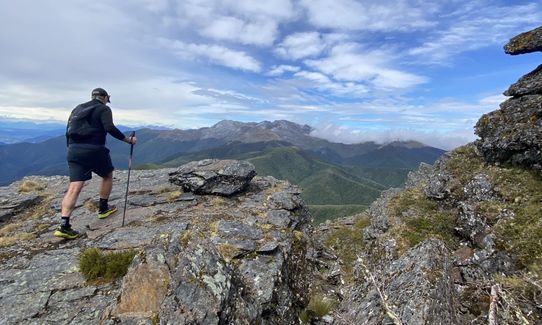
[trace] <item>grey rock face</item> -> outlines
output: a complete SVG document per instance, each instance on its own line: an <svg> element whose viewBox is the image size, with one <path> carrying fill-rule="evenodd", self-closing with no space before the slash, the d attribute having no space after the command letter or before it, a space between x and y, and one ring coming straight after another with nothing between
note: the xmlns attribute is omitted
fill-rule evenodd
<svg viewBox="0 0 542 325"><path fill-rule="evenodd" d="M542 51L542 26L535 29L518 35L512 38L504 47L505 53L513 55L522 54L534 52L538 51Z"/></svg>
<svg viewBox="0 0 542 325"><path fill-rule="evenodd" d="M542 170L542 95L527 95L517 98L512 98L501 104L501 109L484 115L480 119L475 127L475 133L481 137L475 142L478 149L489 163L500 163L517 165Z"/></svg>
<svg viewBox="0 0 542 325"><path fill-rule="evenodd" d="M52 209L36 210L39 215L30 216L14 215L12 219L20 229L33 232L34 236L0 248L0 324L116 324L151 324L158 319L165 324L296 324L299 313L308 301L309 285L313 275L313 262L306 255L312 244L309 238L311 219L299 195L299 188L270 177L255 177L248 185L245 192L232 198L191 194L189 202L179 198L177 188L169 184L168 170L151 171L133 171L125 226L121 227L120 213L100 221L89 204L79 203L73 215L72 226L83 233L83 237L71 241L55 238L52 234L60 219ZM134 249L138 252L124 278L107 284L86 283L78 268L80 254L88 247L97 247L106 252ZM55 202L62 198L68 179L39 178L44 187L42 194ZM122 206L127 173L116 171L110 203ZM83 191L81 200L97 200L100 179L89 181ZM7 192L24 198L28 194L18 194L14 186L0 188L0 202L7 200ZM225 166L220 173L224 175L239 174L230 170L231 164L214 161L215 165ZM252 174L248 166L245 175Z"/></svg>
<svg viewBox="0 0 542 325"><path fill-rule="evenodd" d="M250 162L243 161L207 159L201 161L188 163L180 167L175 171L169 174L171 183L181 186L184 190L199 194L214 194L226 196L232 195L246 189L252 178L256 175L255 168Z"/></svg>
<svg viewBox="0 0 542 325"><path fill-rule="evenodd" d="M474 243L479 247L483 247L483 239L489 230L489 227L486 222L477 215L474 211L473 206L464 202L459 202L459 217L457 221L458 226L455 229L460 235Z"/></svg>
<svg viewBox="0 0 542 325"><path fill-rule="evenodd" d="M526 95L538 94L542 94L542 65L539 65L536 69L520 78L517 82L510 86L509 89L504 92L504 96L511 96L518 97Z"/></svg>
<svg viewBox="0 0 542 325"><path fill-rule="evenodd" d="M393 262L384 270L375 270L371 272L386 275L374 284L365 271L364 277L368 280L365 284L354 286L342 303L340 308L345 312L340 315L345 320L340 324L393 324L386 309L390 311L404 324L458 324L457 317L457 303L454 299L454 288L452 278L452 262L449 251L440 240L427 240L409 251L406 255ZM382 296L378 293L377 286L381 289ZM364 269L363 265L358 267Z"/></svg>
<svg viewBox="0 0 542 325"><path fill-rule="evenodd" d="M441 200L445 199L450 196L451 190L450 185L451 175L446 171L445 164L445 160L441 159L435 163L434 169L428 175L428 179L424 188L424 193L427 197L432 199Z"/></svg>

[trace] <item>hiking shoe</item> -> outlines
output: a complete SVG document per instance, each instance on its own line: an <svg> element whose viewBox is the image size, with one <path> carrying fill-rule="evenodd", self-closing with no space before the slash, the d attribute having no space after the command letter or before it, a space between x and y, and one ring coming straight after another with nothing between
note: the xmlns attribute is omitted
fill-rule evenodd
<svg viewBox="0 0 542 325"><path fill-rule="evenodd" d="M98 214L98 218L100 219L104 219L118 211L119 210L115 207L117 206L110 206L109 209L104 211L100 211Z"/></svg>
<svg viewBox="0 0 542 325"><path fill-rule="evenodd" d="M71 227L67 228L61 227L59 227L55 230L54 235L54 236L63 238L68 239L74 239L80 236L80 233L72 229Z"/></svg>

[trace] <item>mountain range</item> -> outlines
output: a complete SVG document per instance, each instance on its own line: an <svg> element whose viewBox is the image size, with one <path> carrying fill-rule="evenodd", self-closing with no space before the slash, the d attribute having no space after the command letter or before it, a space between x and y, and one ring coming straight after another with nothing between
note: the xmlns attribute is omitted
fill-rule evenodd
<svg viewBox="0 0 542 325"><path fill-rule="evenodd" d="M209 158L249 160L255 165L258 173L288 180L304 189L303 195L316 219L322 220L327 218L355 213L365 209L385 188L402 186L409 171L416 169L421 162L432 163L445 152L413 141L390 143L383 145L372 142L353 144L335 143L311 136L312 127L283 120L246 123L226 120L209 127L186 130L166 130L142 129L135 132L138 139L134 154L134 167L140 169L147 169L165 167L175 167L187 162ZM39 143L21 143L0 145L0 185L4 185L28 175L67 175L66 152L66 141L64 136L58 136ZM108 137L108 145L114 165L121 170L127 168L128 145Z"/></svg>

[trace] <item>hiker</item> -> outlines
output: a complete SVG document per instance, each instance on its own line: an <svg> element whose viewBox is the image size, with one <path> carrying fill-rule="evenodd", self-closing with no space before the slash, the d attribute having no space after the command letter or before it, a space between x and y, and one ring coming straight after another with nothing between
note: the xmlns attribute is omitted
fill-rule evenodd
<svg viewBox="0 0 542 325"><path fill-rule="evenodd" d="M110 102L110 95L103 88L97 88L91 91L91 101L79 105L72 111L67 124L66 134L68 149L67 157L69 169L70 184L62 202L61 215L61 224L54 232L54 236L70 239L78 238L79 233L71 228L70 217L85 181L92 179L92 171L102 178L100 190L98 218L102 219L106 218L117 211L117 207L108 205L108 201L112 188L114 168L108 150L105 146L107 132L117 139L133 145L137 142L137 137L127 137L114 125L111 110L106 104Z"/></svg>

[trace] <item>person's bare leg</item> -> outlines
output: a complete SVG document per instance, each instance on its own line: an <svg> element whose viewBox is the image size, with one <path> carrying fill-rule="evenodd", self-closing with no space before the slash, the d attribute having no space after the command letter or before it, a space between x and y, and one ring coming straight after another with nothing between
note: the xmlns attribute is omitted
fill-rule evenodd
<svg viewBox="0 0 542 325"><path fill-rule="evenodd" d="M110 194L111 194L113 183L113 172L111 172L111 173L104 177L102 179L100 190L100 199L109 199Z"/></svg>
<svg viewBox="0 0 542 325"><path fill-rule="evenodd" d="M67 217L71 216L75 206L78 197L84 185L84 181L76 181L74 182L70 182L68 189L62 201L62 205L61 212L62 216Z"/></svg>

